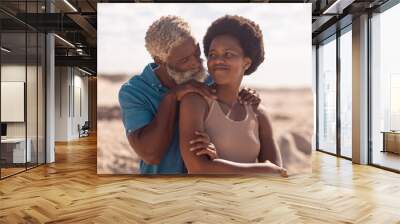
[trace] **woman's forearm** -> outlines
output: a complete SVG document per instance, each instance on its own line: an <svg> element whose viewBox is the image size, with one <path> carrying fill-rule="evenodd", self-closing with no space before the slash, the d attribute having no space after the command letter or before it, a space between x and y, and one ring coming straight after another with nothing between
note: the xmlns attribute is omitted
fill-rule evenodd
<svg viewBox="0 0 400 224"><path fill-rule="evenodd" d="M273 174L280 174L282 169L282 168L276 165L269 162L261 163L241 163L220 159L208 160L206 164L202 164L200 167L191 169L189 167L188 171L189 173L204 174L252 174L256 173Z"/></svg>

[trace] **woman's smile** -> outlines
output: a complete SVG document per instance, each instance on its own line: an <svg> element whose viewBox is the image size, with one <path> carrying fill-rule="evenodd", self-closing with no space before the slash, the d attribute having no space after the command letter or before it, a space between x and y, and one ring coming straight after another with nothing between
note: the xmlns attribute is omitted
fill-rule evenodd
<svg viewBox="0 0 400 224"><path fill-rule="evenodd" d="M225 65L216 65L214 66L213 67L213 71L228 71L229 70L229 66Z"/></svg>

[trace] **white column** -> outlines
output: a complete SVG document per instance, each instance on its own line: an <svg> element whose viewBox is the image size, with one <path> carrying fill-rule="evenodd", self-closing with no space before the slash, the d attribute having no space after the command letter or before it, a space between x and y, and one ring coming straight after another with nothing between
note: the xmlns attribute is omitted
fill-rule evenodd
<svg viewBox="0 0 400 224"><path fill-rule="evenodd" d="M47 34L46 39L46 49L47 71L46 82L47 90L46 95L47 99L46 118L47 123L46 128L46 141L47 145L46 152L46 163L51 163L55 161L54 134L55 136L55 71L54 69L55 65L55 61L54 46L55 48L54 39L54 34Z"/></svg>
<svg viewBox="0 0 400 224"><path fill-rule="evenodd" d="M50 163L55 162L55 147L54 143L55 127L55 49L54 34L50 33L46 35L46 97L46 163ZM53 4L48 0L46 6L49 12L53 12L54 8Z"/></svg>
<svg viewBox="0 0 400 224"><path fill-rule="evenodd" d="M312 83L313 101L313 120L314 125L312 139L312 150L316 150L316 135L317 137L316 128L316 115L318 111L316 107L317 103L317 99L316 96L317 92L316 83L316 62L317 64L316 57L316 46L314 45L312 45Z"/></svg>
<svg viewBox="0 0 400 224"><path fill-rule="evenodd" d="M368 160L368 84L367 80L368 76L368 38L368 16L365 14L353 20L352 29L352 70L352 93L353 97L352 104L352 159L354 163L361 164L367 164Z"/></svg>

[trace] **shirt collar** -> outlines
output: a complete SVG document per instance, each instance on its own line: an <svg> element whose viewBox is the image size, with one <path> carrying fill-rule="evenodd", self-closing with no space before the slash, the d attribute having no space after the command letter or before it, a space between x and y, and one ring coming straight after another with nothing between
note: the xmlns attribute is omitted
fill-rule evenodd
<svg viewBox="0 0 400 224"><path fill-rule="evenodd" d="M165 88L161 83L154 71L158 66L157 64L153 63L149 63L144 69L142 73L142 76L145 82L151 85L152 87L157 89L158 90Z"/></svg>

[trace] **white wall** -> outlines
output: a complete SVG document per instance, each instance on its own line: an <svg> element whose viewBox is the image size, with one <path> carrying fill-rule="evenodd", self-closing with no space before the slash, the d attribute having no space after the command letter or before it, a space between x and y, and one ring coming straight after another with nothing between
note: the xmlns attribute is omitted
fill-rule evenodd
<svg viewBox="0 0 400 224"><path fill-rule="evenodd" d="M69 67L56 67L56 75L55 112L56 126L55 141L68 141L79 138L78 127L78 123L81 127L88 119L88 78L83 76L82 72L75 68ZM79 108L80 104L81 106L81 114Z"/></svg>
<svg viewBox="0 0 400 224"><path fill-rule="evenodd" d="M68 112L69 106L68 99L69 101L68 91L69 93L68 86L69 88L70 78L68 72L68 67L56 67L55 70L55 141L68 141L68 121L69 114Z"/></svg>
<svg viewBox="0 0 400 224"><path fill-rule="evenodd" d="M44 85L43 81L44 75L42 72L41 66L36 66L14 63L12 64L2 64L1 69L1 75L2 87L5 82L21 82L25 83L26 90L26 100L24 100L24 96L22 96L19 108L6 107L3 105L2 109L2 114L7 113L20 113L21 121L15 122L5 122L7 125L7 138L24 138L26 135L29 140L32 158L33 163L38 158L40 163L44 163L44 153L45 148L44 135L45 134L44 127L45 123L44 116ZM5 89L2 89L2 98L8 98L6 94ZM19 94L24 95L24 89L23 88L15 91L19 91ZM18 104L15 100L14 104ZM25 111L26 113L26 121L25 118Z"/></svg>
<svg viewBox="0 0 400 224"><path fill-rule="evenodd" d="M25 77L26 79L26 71L29 75L35 73L36 75L36 67L32 66L28 66L15 64L3 64L1 67L1 82L26 82ZM7 122L7 137L25 137L25 131L26 122ZM28 99L26 99L28 104L35 102L36 98L36 89L31 88L27 88L27 95ZM27 111L27 116L28 122L36 121L36 113L31 113L32 107L37 107L36 103L31 105L31 109ZM28 126L28 138L32 127L36 130L36 125L29 123ZM36 80L28 80L30 85L36 85ZM7 110L7 108L1 108L1 110Z"/></svg>

